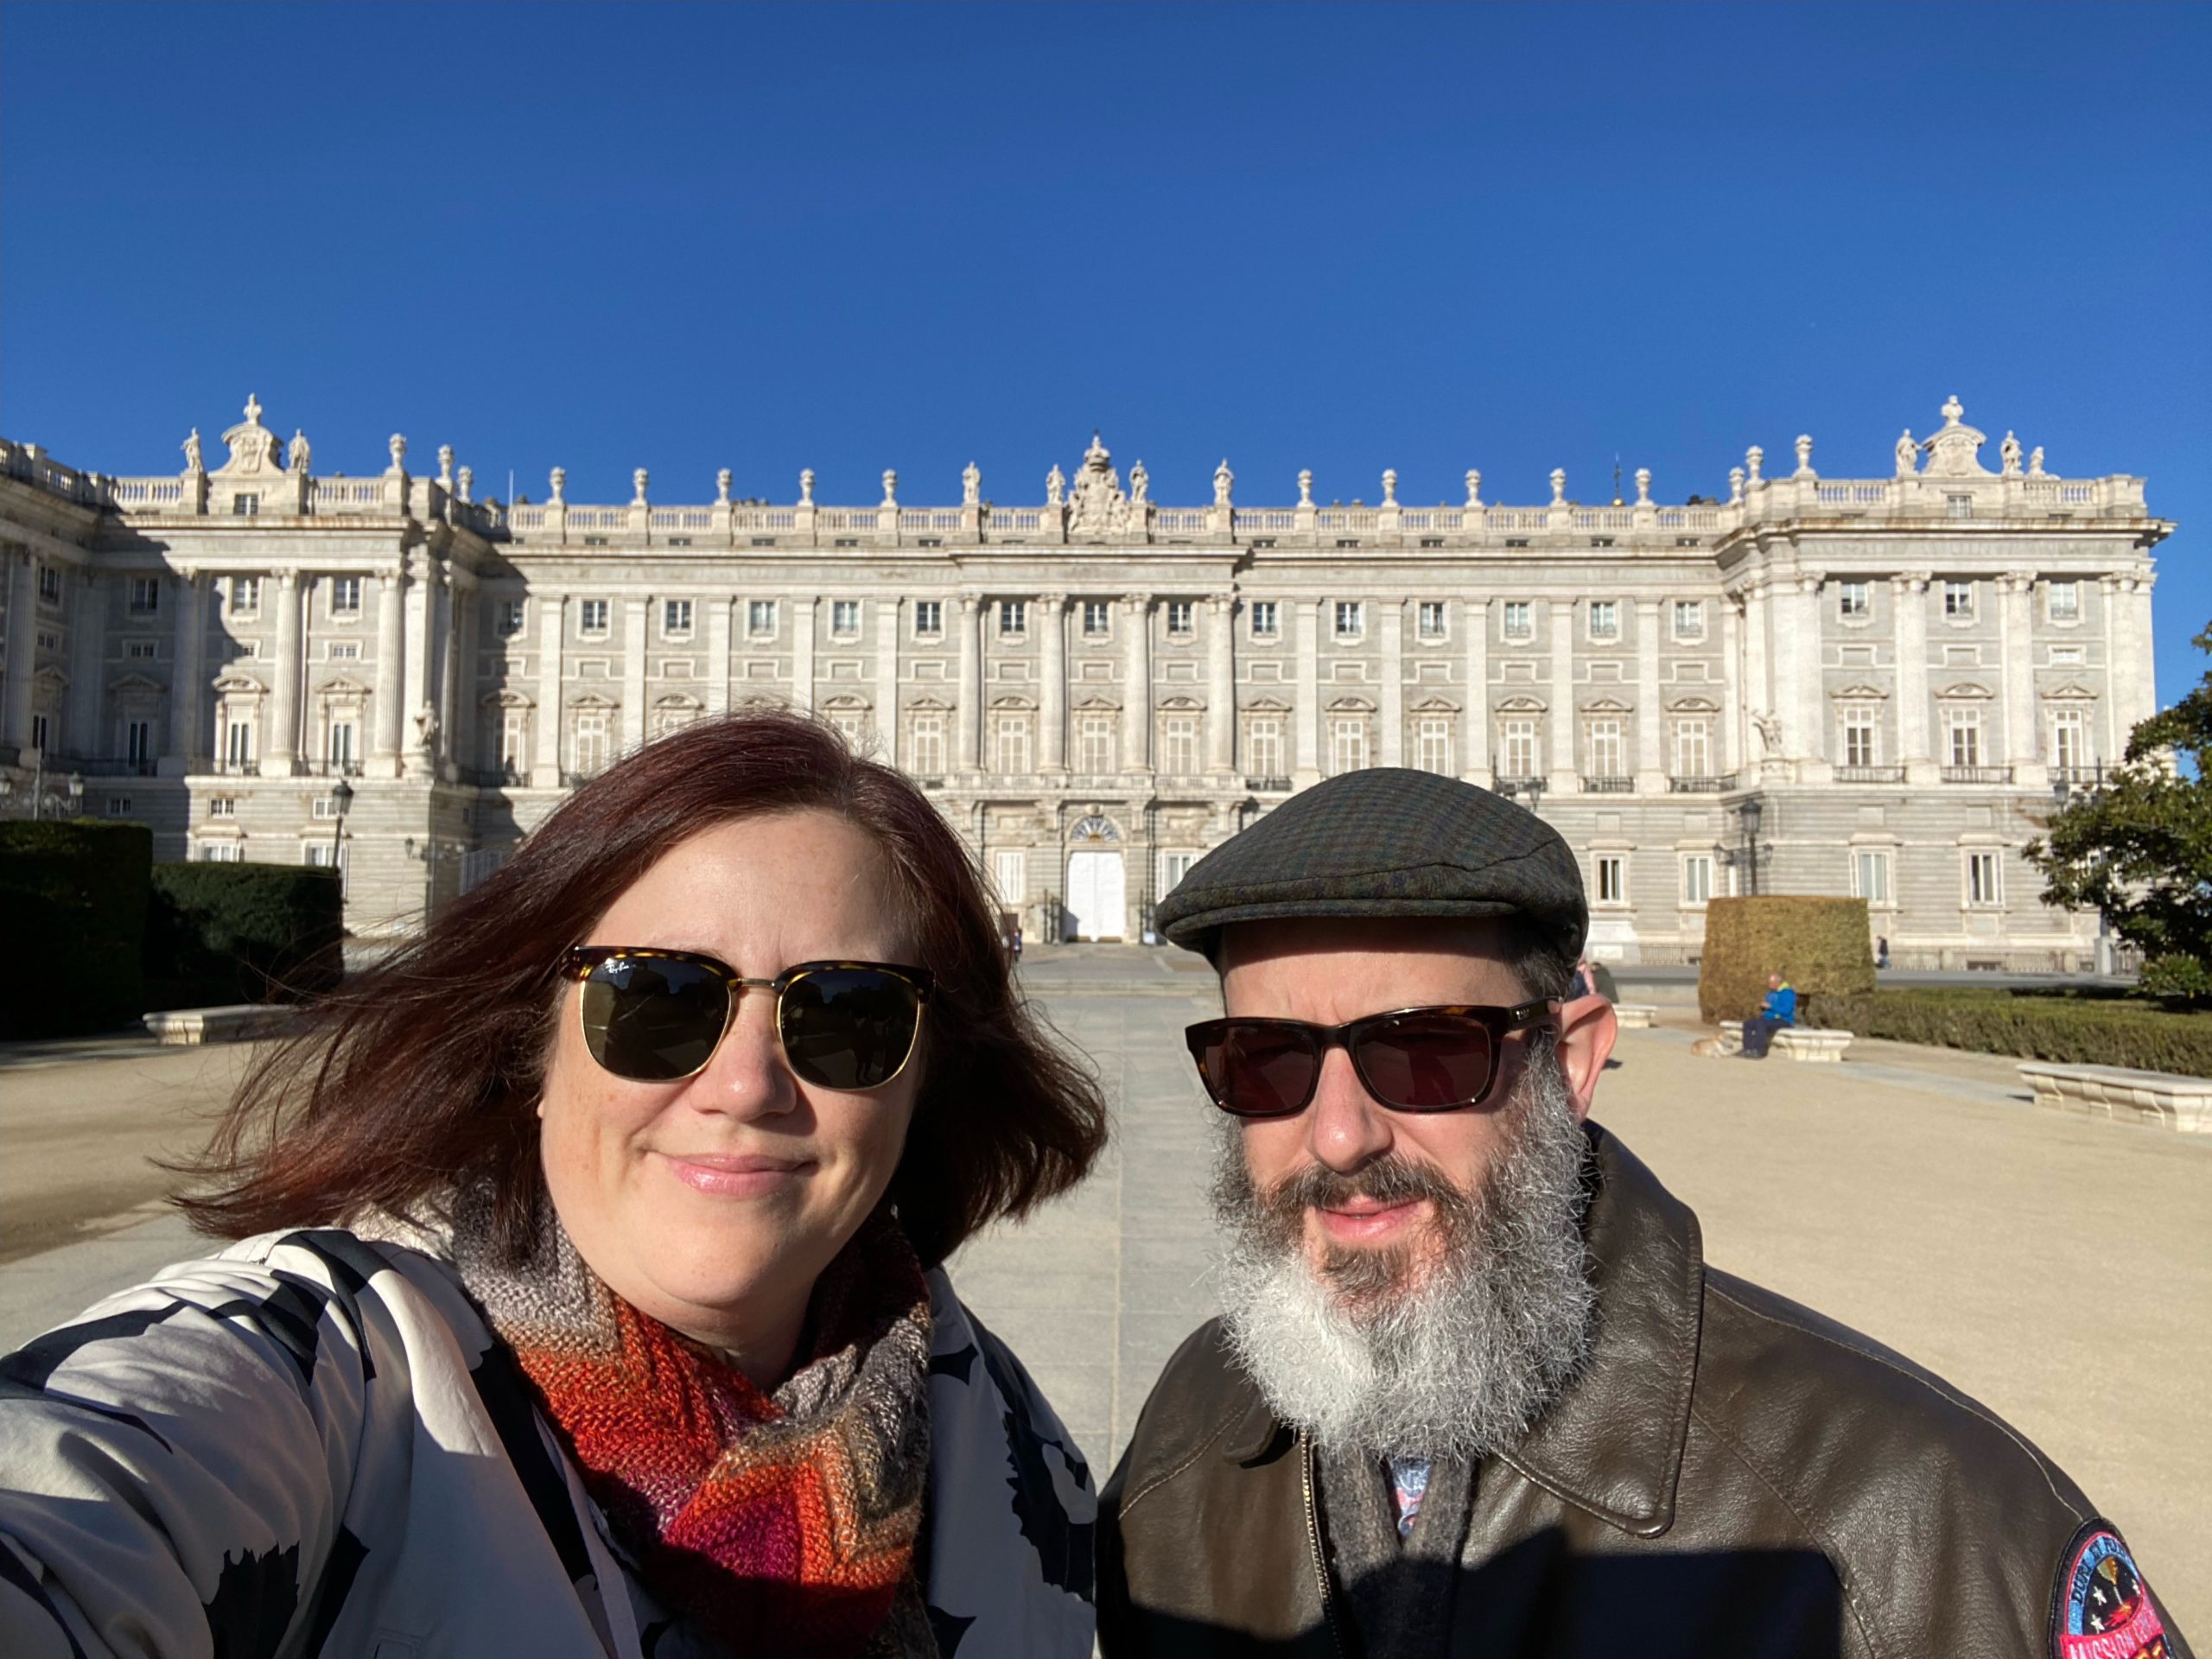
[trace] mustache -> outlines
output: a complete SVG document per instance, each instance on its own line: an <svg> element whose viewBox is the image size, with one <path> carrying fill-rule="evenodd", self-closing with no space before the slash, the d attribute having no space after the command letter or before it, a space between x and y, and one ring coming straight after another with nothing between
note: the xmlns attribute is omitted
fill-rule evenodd
<svg viewBox="0 0 2212 1659"><path fill-rule="evenodd" d="M1351 1172L1341 1172L1319 1164L1308 1165L1263 1191L1256 1185L1242 1155L1224 1158L1217 1170L1215 1197L1217 1211L1280 1249L1292 1247L1302 1234L1306 1212L1313 1208L1340 1208L1357 1198L1388 1205L1426 1200L1432 1207L1439 1230L1447 1238L1463 1237L1475 1226L1481 1198L1467 1194L1434 1166L1394 1152L1382 1155Z"/></svg>

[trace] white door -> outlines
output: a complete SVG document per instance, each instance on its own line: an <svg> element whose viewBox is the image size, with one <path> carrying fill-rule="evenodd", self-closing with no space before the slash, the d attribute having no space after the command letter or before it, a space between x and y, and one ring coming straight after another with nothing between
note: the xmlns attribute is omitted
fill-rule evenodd
<svg viewBox="0 0 2212 1659"><path fill-rule="evenodd" d="M1120 939L1124 937L1126 892L1123 855L1117 852L1073 852L1069 858L1067 906L1072 916L1071 937L1078 940Z"/></svg>

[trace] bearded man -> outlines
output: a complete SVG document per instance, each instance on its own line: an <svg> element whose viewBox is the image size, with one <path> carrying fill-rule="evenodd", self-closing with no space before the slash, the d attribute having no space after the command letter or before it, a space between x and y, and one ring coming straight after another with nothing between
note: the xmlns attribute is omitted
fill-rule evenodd
<svg viewBox="0 0 2212 1659"><path fill-rule="evenodd" d="M1303 792L1196 865L1158 912L1169 939L1206 954L1220 971L1225 1017L1192 1027L1189 1046L1221 1119L1219 1318L1195 1333L1167 1364L1101 1503L1100 1641L1107 1656L1991 1656L2112 1659L2187 1655L2117 1533L2063 1473L1993 1414L1891 1351L1702 1262L1697 1220L1618 1139L1585 1120L1616 1034L1611 1004L1595 995L1561 1004L1587 921L1576 860L1541 820L1482 789L1395 768L1349 773Z"/></svg>

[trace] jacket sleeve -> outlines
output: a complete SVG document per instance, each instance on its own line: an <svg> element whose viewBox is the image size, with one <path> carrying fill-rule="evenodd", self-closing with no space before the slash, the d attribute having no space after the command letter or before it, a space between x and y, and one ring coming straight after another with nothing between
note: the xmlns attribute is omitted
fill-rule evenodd
<svg viewBox="0 0 2212 1659"><path fill-rule="evenodd" d="M260 1258L220 1258L168 1269L160 1281L118 1294L0 1361L0 1651L14 1656L273 1655L298 1621L313 1616L324 1573L359 1560L359 1545L340 1532L371 1374L353 1295L319 1253L277 1245Z"/></svg>

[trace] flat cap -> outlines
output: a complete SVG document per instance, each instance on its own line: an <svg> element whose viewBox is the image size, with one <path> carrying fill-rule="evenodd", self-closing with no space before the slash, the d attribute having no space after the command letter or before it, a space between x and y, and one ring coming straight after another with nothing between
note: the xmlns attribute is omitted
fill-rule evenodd
<svg viewBox="0 0 2212 1659"><path fill-rule="evenodd" d="M1527 916L1569 956L1580 955L1588 919L1578 861L1558 833L1535 814L1477 785L1416 770L1373 767L1342 774L1303 791L1199 861L1159 906L1156 922L1173 944L1216 959L1220 929L1234 923L1289 918Z"/></svg>

